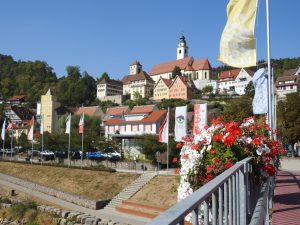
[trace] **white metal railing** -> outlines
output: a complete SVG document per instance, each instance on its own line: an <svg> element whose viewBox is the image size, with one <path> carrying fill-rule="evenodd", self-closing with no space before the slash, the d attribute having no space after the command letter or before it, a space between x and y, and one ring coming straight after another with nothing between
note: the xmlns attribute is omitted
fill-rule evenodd
<svg viewBox="0 0 300 225"><path fill-rule="evenodd" d="M249 176L252 171L252 167L251 163L252 157L249 157L239 162L196 191L188 197L175 205L148 223L148 225L171 225L178 224L183 225L185 217L192 213L192 219L191 223L194 225L202 224L206 225L210 224L217 225L244 225L249 224L255 203L258 196L255 190L260 190L254 187ZM262 215L266 218L266 214Z"/></svg>

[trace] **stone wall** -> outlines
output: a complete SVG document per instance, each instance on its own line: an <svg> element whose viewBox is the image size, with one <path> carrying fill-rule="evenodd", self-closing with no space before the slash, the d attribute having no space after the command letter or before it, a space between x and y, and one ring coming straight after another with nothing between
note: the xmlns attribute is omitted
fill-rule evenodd
<svg viewBox="0 0 300 225"><path fill-rule="evenodd" d="M97 201L93 200L86 199L76 195L74 195L61 191L41 185L28 181L11 176L4 174L0 173L0 179L8 181L8 182L16 184L27 188L33 190L47 194L72 203L85 207L93 209L99 209L104 207L110 200Z"/></svg>
<svg viewBox="0 0 300 225"><path fill-rule="evenodd" d="M96 217L83 213L75 211L68 211L56 208L43 205L37 205L37 210L41 212L48 213L57 217L58 217L58 225L129 225L125 223L116 222L111 220L103 219ZM2 203L0 203L0 208L11 208L13 204L15 204L21 202L20 200L11 199L12 204ZM22 224L17 221L10 221L6 218L1 218L0 216L0 225L4 224L8 225L9 224Z"/></svg>

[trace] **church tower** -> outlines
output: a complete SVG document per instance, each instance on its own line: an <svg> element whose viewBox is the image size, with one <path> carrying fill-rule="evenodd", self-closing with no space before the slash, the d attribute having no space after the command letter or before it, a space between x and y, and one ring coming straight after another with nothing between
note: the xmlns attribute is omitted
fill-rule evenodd
<svg viewBox="0 0 300 225"><path fill-rule="evenodd" d="M59 107L60 107L60 103L57 100L56 96L52 95L50 88L49 89L46 94L41 96L41 113L43 125L43 132L48 131L46 132L53 133L58 132L59 127L58 126L58 119L57 114L55 110L56 109Z"/></svg>
<svg viewBox="0 0 300 225"><path fill-rule="evenodd" d="M138 73L142 72L142 66L139 61L134 61L130 66L130 75L140 74Z"/></svg>
<svg viewBox="0 0 300 225"><path fill-rule="evenodd" d="M180 40L177 47L177 60L182 59L188 56L188 47L184 36L182 35L180 38Z"/></svg>

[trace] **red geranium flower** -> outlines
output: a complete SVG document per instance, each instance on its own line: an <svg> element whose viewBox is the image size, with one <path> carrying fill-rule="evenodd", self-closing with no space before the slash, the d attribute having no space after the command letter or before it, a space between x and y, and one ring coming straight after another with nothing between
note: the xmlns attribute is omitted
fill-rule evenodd
<svg viewBox="0 0 300 225"><path fill-rule="evenodd" d="M227 163L225 166L226 169L228 169L234 165L231 163Z"/></svg>
<svg viewBox="0 0 300 225"><path fill-rule="evenodd" d="M223 139L223 135L221 134L217 134L213 136L213 141L218 142L216 141L220 141L220 143Z"/></svg>
<svg viewBox="0 0 300 225"><path fill-rule="evenodd" d="M224 143L226 146L230 146L234 144L232 143L234 143L236 138L235 137L234 135L229 135L225 138Z"/></svg>
<svg viewBox="0 0 300 225"><path fill-rule="evenodd" d="M213 178L214 177L210 174L206 174L208 175L206 177L207 181L211 181Z"/></svg>
<svg viewBox="0 0 300 225"><path fill-rule="evenodd" d="M214 161L214 163L216 163L220 162L220 158L215 158Z"/></svg>
<svg viewBox="0 0 300 225"><path fill-rule="evenodd" d="M172 161L172 163L177 163L178 162L178 158L176 157L174 157Z"/></svg>
<svg viewBox="0 0 300 225"><path fill-rule="evenodd" d="M254 144L258 146L262 146L260 145L262 144L259 138L256 138L252 140L252 144Z"/></svg>
<svg viewBox="0 0 300 225"><path fill-rule="evenodd" d="M267 164L265 165L261 168L269 174L269 176L271 176L275 175L275 173L276 171L273 165L271 164Z"/></svg>
<svg viewBox="0 0 300 225"><path fill-rule="evenodd" d="M181 149L182 147L182 143L180 142L178 143L177 143L176 147L177 149Z"/></svg>
<svg viewBox="0 0 300 225"><path fill-rule="evenodd" d="M210 151L211 156L212 155L216 153L216 150L212 148Z"/></svg>
<svg viewBox="0 0 300 225"><path fill-rule="evenodd" d="M214 165L208 165L206 169L206 171L208 174L212 172L214 168Z"/></svg>

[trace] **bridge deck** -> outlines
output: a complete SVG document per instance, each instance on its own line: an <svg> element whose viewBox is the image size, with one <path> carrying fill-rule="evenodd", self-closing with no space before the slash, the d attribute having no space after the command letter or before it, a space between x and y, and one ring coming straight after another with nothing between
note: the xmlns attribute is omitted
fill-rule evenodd
<svg viewBox="0 0 300 225"><path fill-rule="evenodd" d="M284 170L279 172L276 178L276 182L274 202L272 221L273 221L272 225L282 225L286 224L291 225L300 225L300 166L298 171L288 171Z"/></svg>

